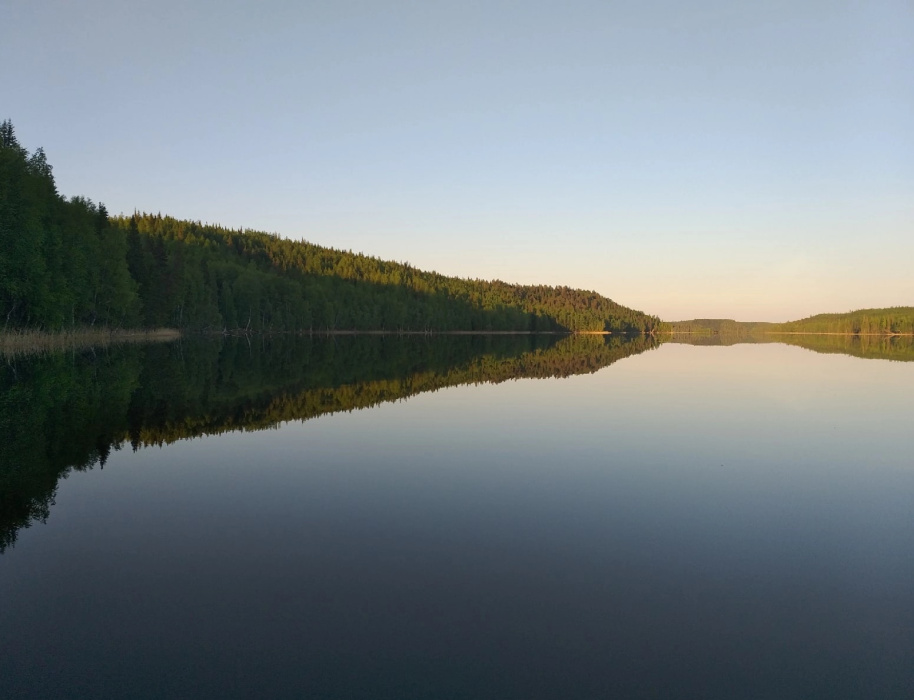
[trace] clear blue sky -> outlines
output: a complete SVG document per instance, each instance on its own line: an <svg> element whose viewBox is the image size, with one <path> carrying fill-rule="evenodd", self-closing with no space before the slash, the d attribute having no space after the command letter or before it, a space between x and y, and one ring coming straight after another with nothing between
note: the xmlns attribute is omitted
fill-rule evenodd
<svg viewBox="0 0 914 700"><path fill-rule="evenodd" d="M9 1L0 24L0 118L12 118L24 146L46 148L61 193L101 200L115 213L137 209L263 230L410 263L447 274L589 288L669 320L701 316L773 321L866 306L914 304L914 5L908 0L769 2L361 2Z"/></svg>

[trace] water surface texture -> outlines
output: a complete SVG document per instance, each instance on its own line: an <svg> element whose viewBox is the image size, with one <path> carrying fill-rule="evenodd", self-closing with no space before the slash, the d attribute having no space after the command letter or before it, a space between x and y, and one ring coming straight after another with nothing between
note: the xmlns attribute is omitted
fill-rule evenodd
<svg viewBox="0 0 914 700"><path fill-rule="evenodd" d="M606 697L905 698L914 686L914 442L914 364L776 344L702 346L592 337L231 339L44 356L7 362L0 387L0 508L0 697L602 698Z"/></svg>

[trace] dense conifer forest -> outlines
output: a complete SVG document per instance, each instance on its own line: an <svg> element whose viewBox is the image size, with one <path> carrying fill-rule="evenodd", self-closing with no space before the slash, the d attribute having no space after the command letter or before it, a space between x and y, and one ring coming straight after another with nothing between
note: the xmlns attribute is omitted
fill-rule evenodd
<svg viewBox="0 0 914 700"><path fill-rule="evenodd" d="M57 192L51 168L41 148L30 154L18 141L10 120L0 125L0 329L38 328L52 330L78 326L127 328L163 326L210 331L325 331L358 330L413 331L578 331L651 332L660 325L657 318L625 307L592 291L455 278L418 270L413 266L283 238L267 233L235 230L152 214L110 217L104 206L82 197L65 198Z"/></svg>
<svg viewBox="0 0 914 700"><path fill-rule="evenodd" d="M865 309L839 314L821 314L799 320L781 324L773 324L772 331L787 333L825 333L866 335L875 334L914 334L914 307L892 307L881 309Z"/></svg>
<svg viewBox="0 0 914 700"><path fill-rule="evenodd" d="M766 330L774 324L747 322L741 322L730 319L694 319L663 324L662 331L676 334L711 335L743 338Z"/></svg>

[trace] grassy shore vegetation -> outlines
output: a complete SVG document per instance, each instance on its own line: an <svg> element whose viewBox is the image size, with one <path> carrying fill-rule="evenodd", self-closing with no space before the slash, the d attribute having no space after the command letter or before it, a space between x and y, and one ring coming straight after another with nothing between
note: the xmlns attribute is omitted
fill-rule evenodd
<svg viewBox="0 0 914 700"><path fill-rule="evenodd" d="M359 409L459 384L500 382L520 378L558 377L594 372L619 360L658 346L653 337L521 335L485 335L446 337L345 336L329 338L262 334L243 337L187 337L173 343L112 345L100 350L9 358L0 364L0 533L0 551L14 543L18 529L48 518L58 481L70 471L104 466L112 450L167 444L178 440L229 431L266 429L291 420L305 420L328 413Z"/></svg>
<svg viewBox="0 0 914 700"><path fill-rule="evenodd" d="M137 329L114 329L102 327L66 329L56 332L28 329L19 329L0 333L0 357L6 358L31 355L49 352L76 351L93 348L104 348L115 343L135 343L170 342L180 337L180 332L175 329L164 328L151 330Z"/></svg>
<svg viewBox="0 0 914 700"><path fill-rule="evenodd" d="M58 194L48 160L41 148L31 154L18 143L11 122L0 125L0 329L22 328L52 330L76 327L143 328L168 327L205 330L288 331L315 330L467 331L575 331L650 332L658 327L659 319L621 305L594 292L561 287L521 285L448 277L398 263L258 232L236 230L147 213L110 218L104 206L82 197L67 199Z"/></svg>

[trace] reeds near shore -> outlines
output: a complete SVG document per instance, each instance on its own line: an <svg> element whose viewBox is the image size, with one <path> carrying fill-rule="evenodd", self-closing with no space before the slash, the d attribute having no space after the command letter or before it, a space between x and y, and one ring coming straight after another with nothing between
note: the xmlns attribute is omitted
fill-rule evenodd
<svg viewBox="0 0 914 700"><path fill-rule="evenodd" d="M76 328L70 330L51 332L36 330L21 330L0 332L0 357L13 358L51 352L68 351L104 347L114 344L127 343L169 342L180 338L179 330L168 328L145 330L131 330L96 328Z"/></svg>

